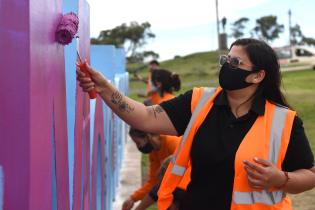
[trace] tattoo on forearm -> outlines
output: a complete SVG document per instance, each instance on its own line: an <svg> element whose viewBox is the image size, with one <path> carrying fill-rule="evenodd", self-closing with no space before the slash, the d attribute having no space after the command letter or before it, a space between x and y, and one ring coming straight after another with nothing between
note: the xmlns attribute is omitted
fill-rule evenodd
<svg viewBox="0 0 315 210"><path fill-rule="evenodd" d="M158 105L156 106L152 106L153 111L155 118L157 118L157 114L162 113L164 110Z"/></svg>
<svg viewBox="0 0 315 210"><path fill-rule="evenodd" d="M132 112L135 109L132 107L127 103L123 100L123 95L118 91L114 92L111 96L111 102L116 105L118 106L119 111L123 112L126 111L128 113Z"/></svg>
<svg viewBox="0 0 315 210"><path fill-rule="evenodd" d="M121 101L123 97L121 93L117 91L112 94L111 99L112 103L117 104Z"/></svg>

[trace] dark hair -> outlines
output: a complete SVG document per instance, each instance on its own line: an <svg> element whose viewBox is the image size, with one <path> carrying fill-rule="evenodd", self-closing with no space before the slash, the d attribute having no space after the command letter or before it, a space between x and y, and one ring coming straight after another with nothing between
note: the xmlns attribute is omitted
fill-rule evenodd
<svg viewBox="0 0 315 210"><path fill-rule="evenodd" d="M130 127L129 131L129 135L132 137L136 137L145 138L147 135L147 133L140 130L136 129L132 127Z"/></svg>
<svg viewBox="0 0 315 210"><path fill-rule="evenodd" d="M234 46L240 46L244 47L248 57L255 67L257 69L261 69L265 70L266 74L264 80L260 84L256 92L256 93L261 92L264 98L274 103L279 104L283 106L290 107L281 91L281 78L280 67L277 56L273 49L267 44L264 41L248 38L244 39L239 39L232 43L230 50Z"/></svg>
<svg viewBox="0 0 315 210"><path fill-rule="evenodd" d="M159 66L159 62L157 60L153 60L149 62L149 65L155 65Z"/></svg>
<svg viewBox="0 0 315 210"><path fill-rule="evenodd" d="M180 90L181 84L181 82L178 74L176 74L164 69L156 69L152 74L152 82L156 87L157 83L157 82L161 83L161 94L163 97L163 93L166 92L172 93L174 89L174 91L176 91Z"/></svg>

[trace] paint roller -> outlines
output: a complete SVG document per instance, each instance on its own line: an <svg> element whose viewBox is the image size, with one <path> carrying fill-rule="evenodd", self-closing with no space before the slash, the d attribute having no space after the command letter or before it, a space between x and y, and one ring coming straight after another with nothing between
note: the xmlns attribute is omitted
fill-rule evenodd
<svg viewBox="0 0 315 210"><path fill-rule="evenodd" d="M77 33L78 30L79 20L78 16L75 13L71 12L66 14L61 18L60 22L57 27L56 34L55 32L56 40L57 42L63 45L67 45L72 42L73 39ZM82 61L82 60L79 53L79 48L77 45L77 49L76 49L80 64L79 65L80 70L85 73L85 74L91 78L90 72L87 69L87 63ZM90 99L95 99L97 95L97 94L94 88L93 90L92 90L88 92ZM78 39L78 35L76 38Z"/></svg>

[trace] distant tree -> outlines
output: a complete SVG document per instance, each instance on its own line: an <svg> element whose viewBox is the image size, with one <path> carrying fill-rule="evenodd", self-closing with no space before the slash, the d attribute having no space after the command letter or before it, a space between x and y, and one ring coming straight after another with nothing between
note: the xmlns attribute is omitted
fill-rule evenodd
<svg viewBox="0 0 315 210"><path fill-rule="evenodd" d="M146 58L150 57L152 61L153 60L157 60L159 58L159 54L158 54L153 51L144 51L143 54L144 58Z"/></svg>
<svg viewBox="0 0 315 210"><path fill-rule="evenodd" d="M125 23L121 24L121 25L109 30L102 30L97 38L92 38L91 41L92 44L111 44L117 47L121 47L125 48L126 54L130 61L131 60L143 61L144 58L150 55L158 56L159 55L150 50L151 54L147 52L139 52L137 51L146 45L148 40L155 38L155 34L151 32L151 25L148 21L140 24L136 22L132 22L128 25Z"/></svg>
<svg viewBox="0 0 315 210"><path fill-rule="evenodd" d="M299 44L301 43L303 39L303 35L300 27L297 23L296 25L290 28L291 36L291 43L295 45L295 44Z"/></svg>
<svg viewBox="0 0 315 210"><path fill-rule="evenodd" d="M277 17L275 16L269 15L271 16L265 16L260 18L256 20L256 25L253 30L256 35L259 39L263 39L267 41L272 41L277 38L279 38L279 34L283 32L284 28L284 25L277 22Z"/></svg>
<svg viewBox="0 0 315 210"><path fill-rule="evenodd" d="M315 39L310 37L304 37L303 35L302 44L304 44L314 46L315 46Z"/></svg>
<svg viewBox="0 0 315 210"><path fill-rule="evenodd" d="M306 45L310 45L315 46L315 39L311 37L308 37L304 36L303 32L302 32L301 28L297 23L295 26L291 27L291 43L295 45L295 44Z"/></svg>
<svg viewBox="0 0 315 210"><path fill-rule="evenodd" d="M232 29L232 34L230 35L236 39L240 38L244 36L244 32L243 32L246 27L246 23L247 24L249 20L247 17L243 17L239 19L231 24L232 26L231 31Z"/></svg>
<svg viewBox="0 0 315 210"><path fill-rule="evenodd" d="M145 51L141 52L136 52L133 56L127 57L128 62L131 63L142 63L145 59L148 60L148 59L151 60L155 60L159 58L159 54L158 54L153 51Z"/></svg>

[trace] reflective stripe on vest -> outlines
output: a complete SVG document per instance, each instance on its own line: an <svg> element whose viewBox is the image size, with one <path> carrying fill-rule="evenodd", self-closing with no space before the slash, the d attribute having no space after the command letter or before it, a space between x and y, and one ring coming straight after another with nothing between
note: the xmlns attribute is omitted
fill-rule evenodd
<svg viewBox="0 0 315 210"><path fill-rule="evenodd" d="M179 148L173 158L172 161L174 164L171 173L178 176L183 176L187 168L176 164L176 160L188 136L197 116L198 116L200 111L210 97L215 93L216 89L217 88L204 88L204 93L201 97L194 111L187 127L184 134L183 138L180 143Z"/></svg>
<svg viewBox="0 0 315 210"><path fill-rule="evenodd" d="M236 204L250 204L261 203L267 205L273 205L281 202L285 196L284 192L282 191L269 192L265 190L260 191L262 192L253 191L255 192L234 192L234 197L233 199Z"/></svg>
<svg viewBox="0 0 315 210"><path fill-rule="evenodd" d="M277 163L281 145L281 141L284 127L288 109L277 106L275 108L274 115L272 123L270 138L270 142L269 159L273 164L276 164Z"/></svg>
<svg viewBox="0 0 315 210"><path fill-rule="evenodd" d="M269 155L269 160L274 164L276 164L278 160L281 145L281 141L284 127L288 109L276 106L274 111L274 115L272 119L272 124L270 136ZM281 202L285 196L285 192L281 191L275 191L271 192L266 190L262 190L261 192L256 191L250 192L233 192L233 199L234 203L239 204L251 204L260 203L268 205L273 205Z"/></svg>

